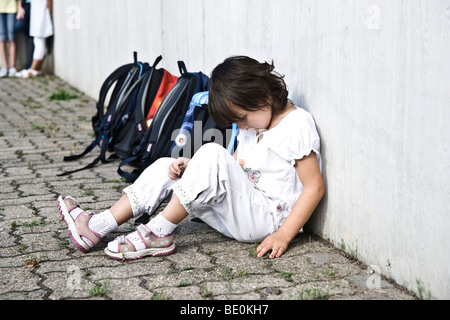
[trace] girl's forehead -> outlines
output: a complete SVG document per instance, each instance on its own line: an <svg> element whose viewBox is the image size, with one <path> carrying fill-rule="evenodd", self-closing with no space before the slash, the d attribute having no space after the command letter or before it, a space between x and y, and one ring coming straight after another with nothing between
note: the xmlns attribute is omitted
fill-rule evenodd
<svg viewBox="0 0 450 320"><path fill-rule="evenodd" d="M241 107L230 102L229 101L229 106L230 112L231 110L234 114L238 115L242 114L246 112L246 110Z"/></svg>

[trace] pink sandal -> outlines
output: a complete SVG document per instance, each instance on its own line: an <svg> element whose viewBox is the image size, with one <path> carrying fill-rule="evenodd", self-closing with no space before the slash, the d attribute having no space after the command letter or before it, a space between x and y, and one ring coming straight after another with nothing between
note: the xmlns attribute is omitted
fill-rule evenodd
<svg viewBox="0 0 450 320"><path fill-rule="evenodd" d="M104 251L107 256L114 259L126 260L135 259L139 259L148 256L160 256L172 254L176 249L175 245L173 242L173 234L163 237L158 237L145 225L142 224L138 226L136 231L126 236L123 235L108 243L107 247Z"/></svg>
<svg viewBox="0 0 450 320"><path fill-rule="evenodd" d="M67 224L72 241L78 250L86 253L93 247L99 243L102 237L97 233L93 231L88 227L89 221L93 215L92 213L84 212L80 213L75 220L74 220L70 214L71 211L79 206L78 202L73 198L69 196L63 199L60 195L57 200L59 210L65 223Z"/></svg>

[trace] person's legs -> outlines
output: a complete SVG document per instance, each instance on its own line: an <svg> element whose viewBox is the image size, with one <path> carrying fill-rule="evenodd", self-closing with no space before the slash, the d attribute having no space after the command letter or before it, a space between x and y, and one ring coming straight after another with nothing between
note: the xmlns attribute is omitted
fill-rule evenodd
<svg viewBox="0 0 450 320"><path fill-rule="evenodd" d="M3 13L0 13L0 63L1 61L0 77L3 77L7 75L8 64L7 57L7 49L6 45L7 37L7 25L6 20L7 14Z"/></svg>
<svg viewBox="0 0 450 320"><path fill-rule="evenodd" d="M13 42L9 42L9 71L14 70L15 70L16 58L16 43L15 41ZM11 76L15 75L10 73L9 75Z"/></svg>
<svg viewBox="0 0 450 320"><path fill-rule="evenodd" d="M173 237L172 233L178 224L187 214L183 207L178 203L176 198L172 197L165 209L147 224L138 226L136 231L125 236L121 236L110 242L104 252L110 257L116 259L134 259L146 256L153 256L169 254L175 251L175 245L172 243ZM130 217L137 217L144 213L153 213L159 206L161 202L172 194L172 185L176 182L169 178L169 166L176 159L170 158L161 158L156 161L150 167L146 169L134 183L123 190L124 196L110 209L118 224ZM168 216L167 220L163 215L163 213Z"/></svg>
<svg viewBox="0 0 450 320"><path fill-rule="evenodd" d="M117 259L132 259L139 258L157 253L169 254L168 246L174 249L173 238L173 232L179 223L190 213L200 218L206 223L223 234L238 240L251 242L261 240L275 230L275 226L270 204L252 184L242 169L225 149L216 144L212 143L200 148L189 163L182 177L173 184L172 189L174 193L171 200L162 212L145 225L140 225L137 231L111 241L105 251L108 256ZM159 251L152 246L160 246Z"/></svg>
<svg viewBox="0 0 450 320"><path fill-rule="evenodd" d="M136 231L131 233L126 236L123 235L108 243L107 247L104 251L107 256L116 259L136 259L148 256L154 256L167 255L173 253L176 247L173 241L173 232L178 225L188 214L184 208L180 203L176 195L173 195L169 202L162 212L152 219L145 225L142 224L138 226ZM126 204L120 204L120 207Z"/></svg>
<svg viewBox="0 0 450 320"><path fill-rule="evenodd" d="M8 65L7 56L6 41L0 41L0 56L2 67L1 65L0 72L0 77L4 77L7 76L8 70Z"/></svg>
<svg viewBox="0 0 450 320"><path fill-rule="evenodd" d="M184 207L181 205L180 201L176 195L173 195L171 199L164 210L163 210L161 214L169 221L174 224L179 224L183 219L187 217L188 214Z"/></svg>
<svg viewBox="0 0 450 320"><path fill-rule="evenodd" d="M123 193L123 196L109 209L112 214L118 225L120 225L132 218L133 218L133 212L127 195Z"/></svg>
<svg viewBox="0 0 450 320"><path fill-rule="evenodd" d="M42 69L47 51L46 44L46 39L44 38L34 37L33 41L34 45L33 58L30 69L25 69L21 71L16 74L17 77L24 78L33 77L39 75Z"/></svg>
<svg viewBox="0 0 450 320"><path fill-rule="evenodd" d="M208 143L198 150L189 164L182 178L174 184L173 191L187 211L224 235L239 241L248 242L260 241L277 229L273 213L274 207L269 200L249 179L247 174L226 149L215 143Z"/></svg>
<svg viewBox="0 0 450 320"><path fill-rule="evenodd" d="M16 61L16 51L15 32L15 28L14 30L15 25L16 15L14 14L8 14L6 18L7 30L9 45L9 69L10 69L14 68Z"/></svg>
<svg viewBox="0 0 450 320"><path fill-rule="evenodd" d="M33 60L35 60L33 63L31 68L35 70L40 70L39 66L42 66L43 61L47 52L46 42L46 38L36 37L33 38L34 45ZM32 68L34 64L35 68Z"/></svg>
<svg viewBox="0 0 450 320"><path fill-rule="evenodd" d="M44 62L45 54L44 57L41 59L37 59L33 58L32 63L30 69L31 70L37 71L40 72L42 68Z"/></svg>
<svg viewBox="0 0 450 320"><path fill-rule="evenodd" d="M146 225L152 233L159 237L171 235L181 221L188 216L188 214L184 207L181 205L179 200L177 196L173 195L171 199L167 205L162 212L148 222Z"/></svg>
<svg viewBox="0 0 450 320"><path fill-rule="evenodd" d="M72 241L77 249L83 252L88 252L93 247L97 245L104 236L110 232L115 230L118 226L110 210L106 210L98 214L93 214L82 209L77 201L73 197L68 196L63 199L62 196L58 196L57 202L59 211L68 228Z"/></svg>
<svg viewBox="0 0 450 320"><path fill-rule="evenodd" d="M73 198L69 196L63 199L60 195L57 202L60 212L69 229L72 240L77 248L84 252L86 252L99 243L101 239L109 233L117 229L117 227L132 218L136 217L145 212L153 212L159 205L171 192L171 186L174 182L168 177L169 165L175 160L170 158L163 158L158 160L143 172L139 178L134 183L123 190L123 196L109 209L97 214L85 212Z"/></svg>

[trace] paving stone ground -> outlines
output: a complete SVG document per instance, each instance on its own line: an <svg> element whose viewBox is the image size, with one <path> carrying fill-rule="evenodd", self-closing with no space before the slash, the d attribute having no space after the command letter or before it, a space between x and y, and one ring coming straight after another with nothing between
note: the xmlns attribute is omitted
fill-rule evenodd
<svg viewBox="0 0 450 320"><path fill-rule="evenodd" d="M241 243L223 236L204 224L185 219L176 231L177 252L169 256L130 261L116 261L105 256L103 250L107 243L121 233L127 233L134 229L133 220L121 226L118 231L104 239L96 249L84 255L72 245L65 224L60 218L56 205L56 196L70 194L77 198L84 208L96 213L109 207L121 196L121 190L128 185L116 173L118 162L98 165L91 169L63 177L56 177L58 173L88 164L98 154L98 148L84 159L71 163L62 162L64 156L82 151L94 138L90 120L95 111L95 101L57 77L46 76L32 79L0 79L0 300L114 299L141 300L297 300L305 299L356 300L386 299L405 300L418 299L414 294L375 273L371 273L369 267L355 260L317 236L305 233L296 237L285 254L279 259L260 259L255 257L256 244ZM51 95L62 90L78 97L68 100L50 100Z"/></svg>

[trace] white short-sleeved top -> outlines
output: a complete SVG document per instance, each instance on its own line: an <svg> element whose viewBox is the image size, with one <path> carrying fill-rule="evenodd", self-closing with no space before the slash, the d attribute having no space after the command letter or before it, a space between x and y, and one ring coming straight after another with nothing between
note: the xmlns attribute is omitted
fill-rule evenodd
<svg viewBox="0 0 450 320"><path fill-rule="evenodd" d="M259 134L252 130L240 130L238 137L237 160L247 174L249 179L273 204L273 211L279 226L284 222L302 191L303 187L294 167L295 161L309 155L311 151L316 153L320 169L322 168L320 150L320 140L312 114L297 106L296 109L287 114L276 126Z"/></svg>

